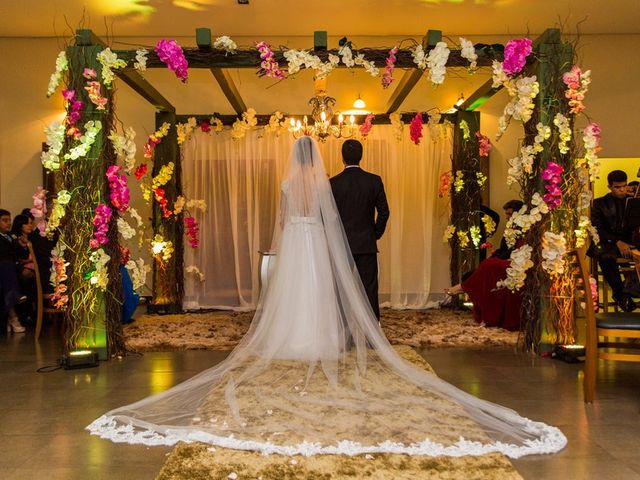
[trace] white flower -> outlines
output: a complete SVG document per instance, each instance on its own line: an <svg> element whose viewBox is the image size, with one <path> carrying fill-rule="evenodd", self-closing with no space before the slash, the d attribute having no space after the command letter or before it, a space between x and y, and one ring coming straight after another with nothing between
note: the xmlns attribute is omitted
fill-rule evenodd
<svg viewBox="0 0 640 480"><path fill-rule="evenodd" d="M457 235L460 249L461 248L466 248L469 244L469 238L466 232L464 231L457 231L456 235Z"/></svg>
<svg viewBox="0 0 640 480"><path fill-rule="evenodd" d="M485 227L486 236L488 237L492 235L495 231L496 229L496 224L494 220L489 216L485 214L484 214L481 219Z"/></svg>
<svg viewBox="0 0 640 480"><path fill-rule="evenodd" d="M256 110L250 107L247 111L242 114L242 119L238 119L232 126L231 137L235 140L241 139L245 136L247 131L253 128L257 125Z"/></svg>
<svg viewBox="0 0 640 480"><path fill-rule="evenodd" d="M509 80L509 76L504 72L502 63L495 60L492 63L492 78L493 82L492 87L494 88L498 88L505 84Z"/></svg>
<svg viewBox="0 0 640 480"><path fill-rule="evenodd" d="M136 50L136 54L135 58L136 60L134 64L134 68L139 71L146 71L146 66L147 60L148 50L147 50L143 48Z"/></svg>
<svg viewBox="0 0 640 480"><path fill-rule="evenodd" d="M205 275L200 271L198 267L194 265L191 265L186 267L185 272L193 274L198 277L199 281L202 282L205 280Z"/></svg>
<svg viewBox="0 0 640 480"><path fill-rule="evenodd" d="M443 242L447 242L452 238L456 231L456 230L455 226L451 225L449 225L445 228L443 236Z"/></svg>
<svg viewBox="0 0 640 480"><path fill-rule="evenodd" d="M591 235L592 240L595 244L599 244L600 242L599 236L589 217L585 215L580 215L579 221L578 228L574 231L576 239L576 247L578 248L582 247L586 245L586 239Z"/></svg>
<svg viewBox="0 0 640 480"><path fill-rule="evenodd" d="M103 50L97 54L97 60L101 63L102 67L102 75L103 83L109 88L114 78L113 69L126 67L126 63L123 59L118 59L117 55L113 52L108 47Z"/></svg>
<svg viewBox="0 0 640 480"><path fill-rule="evenodd" d="M356 65L360 65L364 67L365 71L371 75L371 76L376 77L379 75L379 70L372 61L369 61L364 58L364 54L360 53L355 57L354 61Z"/></svg>
<svg viewBox="0 0 640 480"><path fill-rule="evenodd" d="M427 57L427 66L429 69L429 78L433 84L439 85L443 83L446 75L446 63L449 57L450 51L445 42L438 42L435 47L431 49Z"/></svg>
<svg viewBox="0 0 640 480"><path fill-rule="evenodd" d="M123 239L127 240L134 237L136 233L135 229L134 229L121 217L117 217L117 225L118 231L123 238Z"/></svg>
<svg viewBox="0 0 640 480"><path fill-rule="evenodd" d="M566 252L566 241L563 233L558 234L548 231L543 234L542 263L542 268L552 275L556 275L564 273L564 267Z"/></svg>
<svg viewBox="0 0 640 480"><path fill-rule="evenodd" d="M338 55L342 58L342 62L348 67L352 67L355 65L355 61L353 59L353 55L348 43L339 48Z"/></svg>
<svg viewBox="0 0 640 480"><path fill-rule="evenodd" d="M499 288L508 288L513 291L516 291L523 287L526 279L526 272L533 266L533 262L531 260L532 247L529 245L523 245L523 246L512 251L510 258L511 262L507 270L507 277L503 280L497 282L496 287Z"/></svg>
<svg viewBox="0 0 640 480"><path fill-rule="evenodd" d="M472 70L476 69L477 65L477 61L478 57L475 51L475 48L472 42L462 37L459 37L461 49L461 56L466 59L470 62L469 69Z"/></svg>
<svg viewBox="0 0 640 480"><path fill-rule="evenodd" d="M226 36L220 36L213 42L213 47L220 50L224 50L227 53L235 54L237 49L237 45L230 37Z"/></svg>
<svg viewBox="0 0 640 480"><path fill-rule="evenodd" d="M212 117L210 120L210 123L215 133L219 133L223 131L224 127L223 123L220 119L216 117Z"/></svg>
<svg viewBox="0 0 640 480"><path fill-rule="evenodd" d="M185 197L181 195L179 195L175 201L174 205L174 209L173 214L177 215L181 213L185 205L186 201Z"/></svg>
<svg viewBox="0 0 640 480"><path fill-rule="evenodd" d="M54 72L50 77L47 93L47 97L50 97L55 91L59 85L62 78L62 73L68 69L68 61L64 50L60 51L56 59L56 68Z"/></svg>
<svg viewBox="0 0 640 480"><path fill-rule="evenodd" d="M44 131L46 135L46 143L49 148L41 154L41 160L44 167L48 170L58 170L60 167L60 160L59 156L62 150L64 144L65 132L66 129L64 125L57 121L50 124Z"/></svg>
<svg viewBox="0 0 640 480"><path fill-rule="evenodd" d="M129 260L125 266L129 272L132 280L134 290L138 290L146 284L146 279L147 273L151 271L151 266L145 265L144 260L141 258L136 261Z"/></svg>
<svg viewBox="0 0 640 480"><path fill-rule="evenodd" d="M97 136L101 130L102 126L101 122L98 120L95 121L91 120L84 124L85 132L80 138L80 143L68 151L63 157L68 160L74 160L86 156L89 152L96 139Z"/></svg>
<svg viewBox="0 0 640 480"><path fill-rule="evenodd" d="M111 258L102 248L100 248L92 253L89 258L92 263L94 263L94 269L89 280L92 285L101 290L105 290L107 289L109 277L107 268L107 264Z"/></svg>
<svg viewBox="0 0 640 480"><path fill-rule="evenodd" d="M203 213L206 212L207 208L206 202L204 200L200 199L201 200L191 200L187 201L187 205L186 203L188 209L198 209L202 211Z"/></svg>
<svg viewBox="0 0 640 480"><path fill-rule="evenodd" d="M264 127L264 131L267 133L275 133L278 137L282 131L287 129L286 120L285 122L284 116L281 112L277 111L269 118L269 124Z"/></svg>
<svg viewBox="0 0 640 480"><path fill-rule="evenodd" d="M423 70L427 68L427 58L423 49L422 45L418 44L412 53L412 57L414 62L418 67L419 69Z"/></svg>
<svg viewBox="0 0 640 480"><path fill-rule="evenodd" d="M142 219L135 208L131 207L127 210L132 218L133 219L137 222L137 227L142 227L143 223Z"/></svg>
<svg viewBox="0 0 640 480"><path fill-rule="evenodd" d="M125 172L130 173L135 165L136 145L134 141L136 133L131 126L124 131L124 136L118 135L116 131L112 131L110 136L108 137L111 141L119 161L123 163Z"/></svg>
<svg viewBox="0 0 640 480"><path fill-rule="evenodd" d="M306 68L315 70L315 79L321 79L326 78L328 75L339 62L339 57L331 54L328 62L323 62L319 57L304 50L299 50L291 49L286 51L285 51L283 55L288 62L288 72L290 75L298 72L304 64L305 68Z"/></svg>
<svg viewBox="0 0 640 480"><path fill-rule="evenodd" d="M511 98L510 102L505 106L502 117L499 120L499 130L497 136L498 140L503 135L511 118L526 123L530 120L535 105L533 101L537 96L539 92L539 85L535 76L514 79L508 79L503 83Z"/></svg>
<svg viewBox="0 0 640 480"><path fill-rule="evenodd" d="M177 137L177 141L179 145L183 145L186 140L190 139L193 132L197 126L197 121L195 117L191 117L184 123L179 123L176 125Z"/></svg>
<svg viewBox="0 0 640 480"><path fill-rule="evenodd" d="M562 113L557 113L554 119L553 124L557 127L559 132L559 136L558 149L561 154L565 154L569 152L569 143L571 139L572 135L572 131L570 127L568 118L561 114Z"/></svg>
<svg viewBox="0 0 640 480"><path fill-rule="evenodd" d="M443 137L446 130L441 122L441 114L437 112L429 113L427 125L432 142L435 143L439 142Z"/></svg>
<svg viewBox="0 0 640 480"><path fill-rule="evenodd" d="M404 125L401 119L401 114L393 112L389 115L389 119L392 126L393 132L395 137L397 141L402 141Z"/></svg>

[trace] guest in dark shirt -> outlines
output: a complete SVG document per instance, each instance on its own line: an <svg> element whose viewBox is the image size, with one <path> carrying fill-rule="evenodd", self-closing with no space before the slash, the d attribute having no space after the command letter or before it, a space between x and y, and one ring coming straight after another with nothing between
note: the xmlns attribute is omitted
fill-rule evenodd
<svg viewBox="0 0 640 480"><path fill-rule="evenodd" d="M23 253L18 242L10 233L11 227L11 215L9 211L0 208L0 319L7 318L7 330L16 333L22 333L26 330L19 322L15 309L16 305L23 299L18 278L19 261L23 258Z"/></svg>
<svg viewBox="0 0 640 480"><path fill-rule="evenodd" d="M637 306L629 294L624 291L624 284L621 277L617 259L621 257L633 259L632 251L635 247L632 241L632 231L624 227L623 222L626 199L628 195L627 176L625 172L620 170L615 170L610 172L607 178L610 193L594 200L591 215L591 222L596 229L600 238L600 244L595 252L605 280L612 290L612 296L622 310L626 312L633 311Z"/></svg>

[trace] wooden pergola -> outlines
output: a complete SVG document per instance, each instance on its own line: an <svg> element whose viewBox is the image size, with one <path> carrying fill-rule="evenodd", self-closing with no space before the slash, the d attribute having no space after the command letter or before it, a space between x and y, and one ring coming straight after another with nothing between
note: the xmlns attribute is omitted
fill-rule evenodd
<svg viewBox="0 0 640 480"><path fill-rule="evenodd" d="M257 50L238 50L233 56L212 48L211 31L207 28L197 28L196 33L197 47L183 49L190 68L209 69L234 111L240 116L246 109L246 104L228 72L229 68L260 69L261 58ZM477 109L502 88L494 88L490 79L474 92L455 113L446 116L454 125L452 169L489 174L488 159L481 159L478 154L478 143L475 133L480 131L480 115ZM153 232L160 232L175 245L175 255L161 268L154 263L153 286L154 297L152 309L168 312L181 311L183 292L183 222L163 218L159 205L153 201ZM176 113L176 107L137 71L130 66L114 71L120 79L156 108L156 128L167 122L174 126L190 117L206 119L214 115L228 126L237 120L237 115L221 115L214 113L207 116ZM383 112L375 114L372 124L387 124L391 113L396 112L424 74L412 60L411 50L401 48L396 55L395 67L407 69L393 91ZM182 193L180 157L176 129L171 127L169 133L154 150L153 175L171 161L175 166L174 175L165 188L168 197L174 199ZM571 55L570 46L561 43L559 29L548 29L533 44L536 57L526 68L536 72L539 78L544 78L551 56L555 61L559 54ZM94 55L108 45L90 30L83 29L76 32L75 45L68 49L86 53L76 56L85 62L73 65L71 75L82 73L84 67L99 68ZM452 197L452 224L469 223L472 216L479 223L479 208L482 201L488 201L488 195L475 183L467 188L464 201L458 201ZM473 269L478 261L477 251L470 249L459 249L455 236L452 240L451 277L453 283L458 283L463 272ZM313 54L325 61L329 54L338 55L338 50L328 50L326 31L314 32ZM500 49L486 48L478 52L477 66L490 67L494 60L502 60ZM443 38L440 30L429 30L421 41L427 54ZM382 65L388 55L388 49L357 49L368 59ZM451 50L446 67L467 67L468 63L459 50ZM132 66L136 53L135 49L122 50L114 49L117 56ZM167 68L152 50L147 56L147 68ZM552 94L551 87L541 82L538 108ZM271 112L259 112L257 119L260 125L268 124ZM464 139L460 126L463 122L467 123L471 136ZM280 65L286 63L282 53L276 51L275 56ZM410 121L412 114L402 116L404 122ZM305 114L288 113L289 116L301 116ZM347 68L341 63L337 68ZM103 174L102 182L106 185Z"/></svg>

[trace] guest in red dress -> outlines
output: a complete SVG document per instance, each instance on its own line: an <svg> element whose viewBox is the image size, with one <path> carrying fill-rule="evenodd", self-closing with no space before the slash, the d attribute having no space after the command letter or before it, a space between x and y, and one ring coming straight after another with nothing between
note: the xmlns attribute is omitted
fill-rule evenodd
<svg viewBox="0 0 640 480"><path fill-rule="evenodd" d="M511 251L503 237L500 247L488 258L480 263L478 267L469 275L465 275L462 283L445 290L448 295L455 295L466 293L469 297L473 304L473 312L475 320L488 326L494 326L510 330L520 330L520 312L522 297L520 292L513 292L507 288L496 289L497 282L506 278L506 271L510 264L509 258ZM518 200L511 200L503 206L507 220L511 217L514 211L518 211L524 204Z"/></svg>

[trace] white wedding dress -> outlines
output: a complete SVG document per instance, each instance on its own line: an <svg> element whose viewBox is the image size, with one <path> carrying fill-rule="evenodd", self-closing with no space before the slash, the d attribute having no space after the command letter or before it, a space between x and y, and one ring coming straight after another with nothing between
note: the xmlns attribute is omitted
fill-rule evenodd
<svg viewBox="0 0 640 480"><path fill-rule="evenodd" d="M106 413L86 428L92 433L117 442L171 445L179 441L199 441L230 448L289 455L391 453L436 456L480 455L499 451L513 458L529 454L557 452L566 445L566 438L557 428L523 418L514 411L469 395L400 357L380 329L354 265L320 154L313 139L304 136L294 144L290 169L282 187L280 214L275 230L273 248L277 254L276 265L262 294L249 331L225 361L162 393Z"/></svg>

